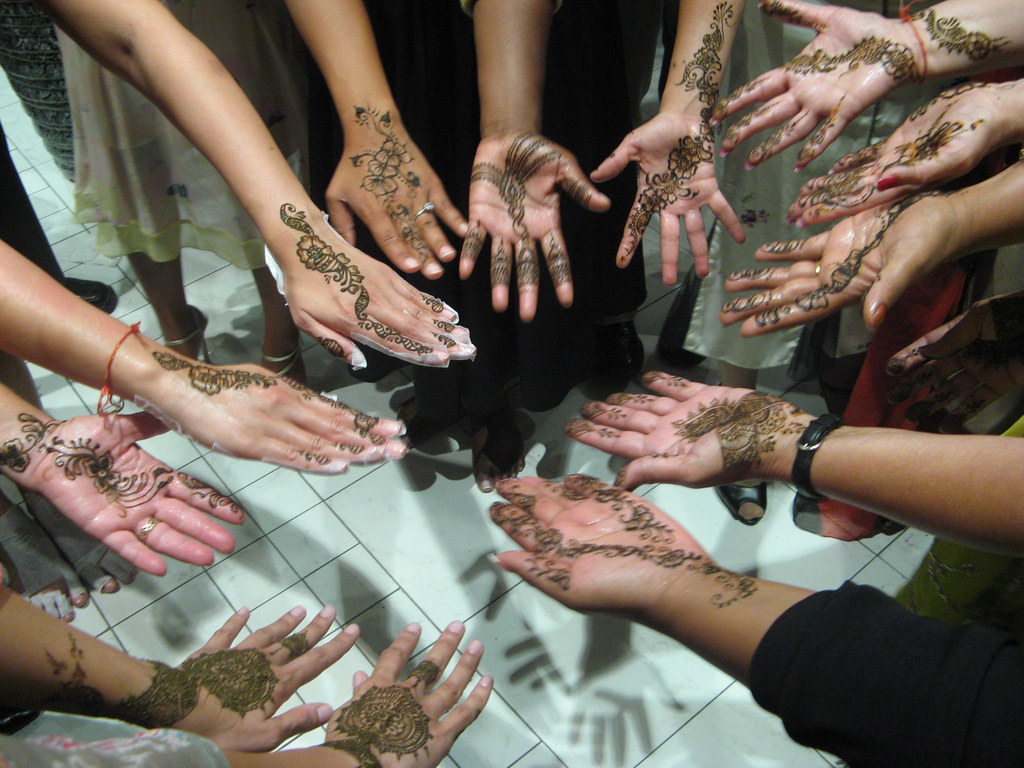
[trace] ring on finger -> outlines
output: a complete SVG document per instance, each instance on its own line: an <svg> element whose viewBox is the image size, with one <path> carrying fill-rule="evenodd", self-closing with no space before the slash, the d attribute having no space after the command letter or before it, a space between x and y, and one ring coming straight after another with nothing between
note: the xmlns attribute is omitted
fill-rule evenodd
<svg viewBox="0 0 1024 768"><path fill-rule="evenodd" d="M143 524L137 533L137 538L143 543L145 543L152 530L157 526L159 522L156 518L149 517Z"/></svg>
<svg viewBox="0 0 1024 768"><path fill-rule="evenodd" d="M427 201L419 211L415 215L416 218L428 213L433 213L436 207L434 203Z"/></svg>

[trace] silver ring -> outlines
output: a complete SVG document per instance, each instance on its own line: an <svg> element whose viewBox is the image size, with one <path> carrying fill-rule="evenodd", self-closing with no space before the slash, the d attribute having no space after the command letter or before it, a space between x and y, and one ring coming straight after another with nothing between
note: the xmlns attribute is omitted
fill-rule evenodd
<svg viewBox="0 0 1024 768"><path fill-rule="evenodd" d="M434 203L427 201L421 209L417 213L415 216L417 218L422 215L428 213L433 213L436 207Z"/></svg>
<svg viewBox="0 0 1024 768"><path fill-rule="evenodd" d="M137 538L143 543L145 543L152 530L158 525L159 521L152 517L147 519L137 533Z"/></svg>

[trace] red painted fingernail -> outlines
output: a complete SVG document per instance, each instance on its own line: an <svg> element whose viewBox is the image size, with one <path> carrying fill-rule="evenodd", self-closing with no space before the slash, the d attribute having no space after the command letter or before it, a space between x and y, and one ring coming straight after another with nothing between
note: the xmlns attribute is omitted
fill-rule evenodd
<svg viewBox="0 0 1024 768"><path fill-rule="evenodd" d="M876 186L879 191L885 191L898 185L898 179L894 176L888 176L878 180Z"/></svg>

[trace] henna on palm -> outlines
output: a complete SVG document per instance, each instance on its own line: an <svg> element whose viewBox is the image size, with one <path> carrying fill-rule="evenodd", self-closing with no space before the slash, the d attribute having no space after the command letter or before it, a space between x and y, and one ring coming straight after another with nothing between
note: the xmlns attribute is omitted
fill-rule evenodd
<svg viewBox="0 0 1024 768"><path fill-rule="evenodd" d="M327 285L335 283L342 292L355 296L353 311L357 319L359 328L373 333L385 343L395 343L411 353L425 355L431 353L431 348L370 317L368 309L371 298L363 283L364 277L358 268L344 252L335 252L332 246L319 237L305 218L305 212L297 210L294 205L285 203L281 206L280 215L283 222L289 227L303 233L297 244L297 253L299 260L306 268L322 274Z"/></svg>

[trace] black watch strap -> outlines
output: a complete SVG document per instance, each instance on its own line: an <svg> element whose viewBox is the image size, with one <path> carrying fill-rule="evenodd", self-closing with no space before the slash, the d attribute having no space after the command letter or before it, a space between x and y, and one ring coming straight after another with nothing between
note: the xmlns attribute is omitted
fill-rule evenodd
<svg viewBox="0 0 1024 768"><path fill-rule="evenodd" d="M842 417L831 414L824 414L810 423L805 429L797 442L797 454L793 464L791 481L800 494L812 498L819 499L824 497L813 488L810 476L810 470L814 455L827 435L842 424Z"/></svg>

